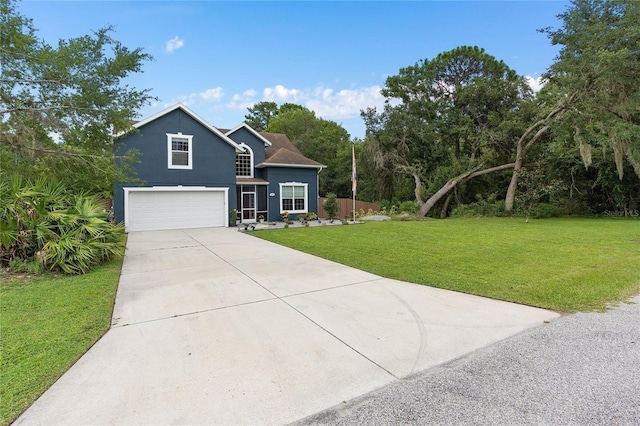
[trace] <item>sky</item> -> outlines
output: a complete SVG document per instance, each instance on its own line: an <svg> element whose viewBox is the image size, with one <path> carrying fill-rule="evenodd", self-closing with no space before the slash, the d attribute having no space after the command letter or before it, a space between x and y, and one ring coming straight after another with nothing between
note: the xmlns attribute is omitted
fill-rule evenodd
<svg viewBox="0 0 640 426"><path fill-rule="evenodd" d="M20 12L33 20L39 38L54 46L59 40L82 36L110 25L114 27L113 37L131 49L140 48L155 59L144 64L142 72L127 79L127 83L139 89L149 89L158 100L140 110L141 120L180 101L217 128L232 128L244 121L249 107L261 101L288 102L302 105L314 111L317 116L340 123L354 138L363 138L366 130L359 111L371 107L382 108L385 99L379 93L387 77L398 74L400 69L463 45L479 46L538 86L540 77L553 62L558 50L538 28L561 26L556 16L570 5L567 1L318 1L88 1L24 0L17 5Z"/></svg>

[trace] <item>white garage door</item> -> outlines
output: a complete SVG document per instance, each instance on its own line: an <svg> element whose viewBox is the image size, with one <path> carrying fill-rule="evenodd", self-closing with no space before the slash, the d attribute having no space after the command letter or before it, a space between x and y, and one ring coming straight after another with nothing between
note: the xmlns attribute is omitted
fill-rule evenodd
<svg viewBox="0 0 640 426"><path fill-rule="evenodd" d="M139 231L177 229L226 226L227 212L227 190L223 188L171 188L163 187L161 188L125 188L125 223L127 231Z"/></svg>

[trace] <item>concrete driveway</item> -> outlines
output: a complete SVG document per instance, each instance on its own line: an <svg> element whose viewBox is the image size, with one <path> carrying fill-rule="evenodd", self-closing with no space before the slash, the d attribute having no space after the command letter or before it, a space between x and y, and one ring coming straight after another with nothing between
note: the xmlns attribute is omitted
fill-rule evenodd
<svg viewBox="0 0 640 426"><path fill-rule="evenodd" d="M282 424L298 420L418 372L448 361L559 317L554 312L387 279L270 243L230 228L130 233L114 311L111 330L17 420L16 424Z"/></svg>

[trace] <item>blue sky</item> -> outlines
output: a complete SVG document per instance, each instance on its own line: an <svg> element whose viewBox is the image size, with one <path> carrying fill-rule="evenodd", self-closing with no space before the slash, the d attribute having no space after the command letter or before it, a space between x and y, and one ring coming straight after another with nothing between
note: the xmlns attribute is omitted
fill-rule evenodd
<svg viewBox="0 0 640 426"><path fill-rule="evenodd" d="M47 1L25 0L17 7L26 16L32 18L39 37L53 45L60 39L81 36L108 25L116 27L113 37L129 48L141 47L155 59L144 65L143 72L127 81L138 88L150 88L159 101L141 111L143 118L181 101L216 127L231 128L242 122L249 106L260 101L291 102L303 105L315 111L318 116L338 122L354 137L364 137L364 125L358 112L367 107L382 107L384 100L379 93L387 76L398 74L399 69L462 45L477 45L521 74L536 79L550 66L558 50L536 29L561 25L556 16L568 7L568 1L400 1L390 2L342 1L232 2L210 1Z"/></svg>

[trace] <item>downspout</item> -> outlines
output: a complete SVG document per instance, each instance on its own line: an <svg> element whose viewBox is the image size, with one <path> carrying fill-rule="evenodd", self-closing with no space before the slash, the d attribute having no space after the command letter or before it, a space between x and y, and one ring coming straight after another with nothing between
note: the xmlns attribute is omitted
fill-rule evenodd
<svg viewBox="0 0 640 426"><path fill-rule="evenodd" d="M320 199L319 190L319 176L320 172L324 169L322 167L318 167L318 172L316 176L316 181L317 179L316 186L317 191L316 196L316 207L318 216L319 216L320 210L319 197Z"/></svg>

